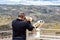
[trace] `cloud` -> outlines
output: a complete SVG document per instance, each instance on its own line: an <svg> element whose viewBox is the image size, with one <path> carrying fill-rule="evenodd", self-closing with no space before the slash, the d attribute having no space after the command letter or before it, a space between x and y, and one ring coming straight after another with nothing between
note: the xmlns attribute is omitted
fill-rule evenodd
<svg viewBox="0 0 60 40"><path fill-rule="evenodd" d="M42 1L60 1L58 0L39 0Z"/></svg>
<svg viewBox="0 0 60 40"><path fill-rule="evenodd" d="M60 5L60 0L40 0L40 4L43 5Z"/></svg>
<svg viewBox="0 0 60 40"><path fill-rule="evenodd" d="M30 5L60 5L60 0L0 0L0 4L19 4Z"/></svg>
<svg viewBox="0 0 60 40"><path fill-rule="evenodd" d="M32 0L25 1L27 0L23 1L22 0L21 4L30 5L60 5L60 0L56 1L58 0L52 1L53 0L47 1L48 0L44 1L39 0L35 1L37 0L30 1Z"/></svg>
<svg viewBox="0 0 60 40"><path fill-rule="evenodd" d="M18 4L20 0L0 0L0 4Z"/></svg>

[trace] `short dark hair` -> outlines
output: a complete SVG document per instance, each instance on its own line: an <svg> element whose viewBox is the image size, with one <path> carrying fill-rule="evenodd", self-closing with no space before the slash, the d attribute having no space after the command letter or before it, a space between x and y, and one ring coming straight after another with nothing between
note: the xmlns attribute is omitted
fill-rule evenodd
<svg viewBox="0 0 60 40"><path fill-rule="evenodd" d="M24 17L25 15L26 14L22 12L18 14L18 17Z"/></svg>

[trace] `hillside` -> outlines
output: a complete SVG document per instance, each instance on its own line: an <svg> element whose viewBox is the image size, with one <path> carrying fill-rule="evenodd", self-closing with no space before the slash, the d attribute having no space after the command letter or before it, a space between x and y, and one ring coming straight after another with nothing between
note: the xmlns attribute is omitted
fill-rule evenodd
<svg viewBox="0 0 60 40"><path fill-rule="evenodd" d="M53 5L45 6L36 6L30 5L32 6L24 5L0 5L0 14L6 14L11 15L17 17L19 11L20 12L25 12L25 14L33 17L35 21L39 20L40 19L45 20L45 22L49 22L47 23L52 22L56 22L54 21L60 22L60 6L51 6Z"/></svg>
<svg viewBox="0 0 60 40"><path fill-rule="evenodd" d="M44 20L46 24L47 23L47 25L44 25L44 29L46 27L47 28L47 26L48 26L48 28L50 28L50 26L48 26L48 25L50 25L51 23L56 23L57 22L57 24L58 24L58 22L60 22L60 6L54 6L54 5L53 6L52 5L48 5L48 6L46 5L46 6L33 6L33 5L31 5L29 6L29 5L0 5L0 27L4 28L1 26L11 24L11 21L16 18L18 14L18 12L24 12L26 15L31 16L34 20L33 20L35 22L39 20ZM60 28L59 25L57 25L55 28L58 26L58 28ZM53 26L54 24L52 25ZM49 23L49 24L48 23ZM60 23L59 24L60 24ZM10 25L11 26L11 25ZM52 28L53 28L53 27Z"/></svg>

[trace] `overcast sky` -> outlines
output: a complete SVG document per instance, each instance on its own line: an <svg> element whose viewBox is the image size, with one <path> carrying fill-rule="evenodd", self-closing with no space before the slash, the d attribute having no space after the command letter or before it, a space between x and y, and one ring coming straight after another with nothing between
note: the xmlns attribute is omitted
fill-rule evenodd
<svg viewBox="0 0 60 40"><path fill-rule="evenodd" d="M19 4L30 5L60 5L60 0L0 0L0 4Z"/></svg>

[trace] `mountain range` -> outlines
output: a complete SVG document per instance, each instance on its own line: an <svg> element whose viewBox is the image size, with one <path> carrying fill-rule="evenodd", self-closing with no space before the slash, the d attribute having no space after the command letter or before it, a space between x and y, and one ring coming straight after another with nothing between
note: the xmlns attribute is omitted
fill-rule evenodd
<svg viewBox="0 0 60 40"><path fill-rule="evenodd" d="M7 14L13 16L14 18L17 17L19 11L20 12L24 12L27 16L31 16L34 20L34 21L43 20L47 23L56 22L60 22L60 6L59 5L55 6L57 5L42 5L38 6L34 5L36 6L32 5L1 5L0 3L0 14L2 15L6 15Z"/></svg>

